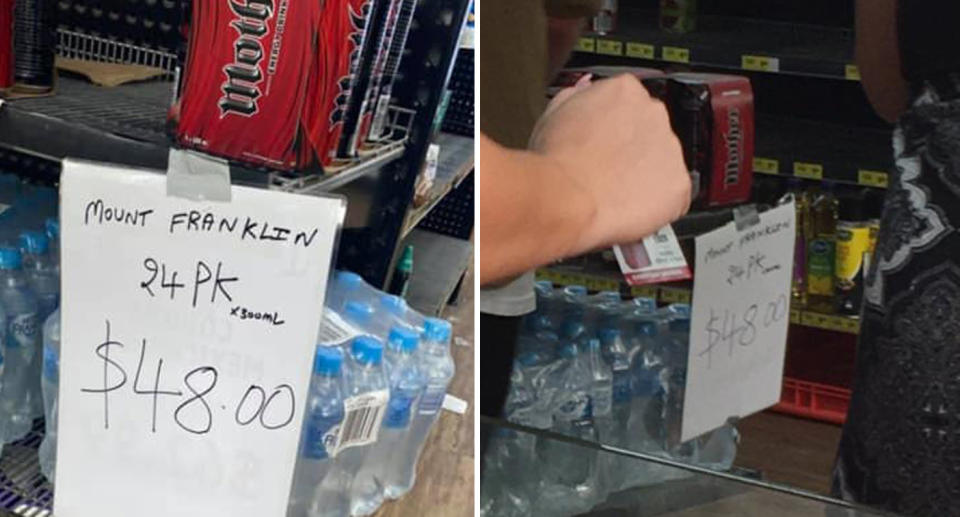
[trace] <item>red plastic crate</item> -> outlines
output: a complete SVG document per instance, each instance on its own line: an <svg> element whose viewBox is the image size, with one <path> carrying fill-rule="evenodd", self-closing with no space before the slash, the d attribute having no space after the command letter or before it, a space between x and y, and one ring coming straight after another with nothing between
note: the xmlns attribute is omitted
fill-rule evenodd
<svg viewBox="0 0 960 517"><path fill-rule="evenodd" d="M781 402L773 407L774 411L837 424L844 424L845 422L852 392L848 389L784 377L783 388L781 396Z"/></svg>

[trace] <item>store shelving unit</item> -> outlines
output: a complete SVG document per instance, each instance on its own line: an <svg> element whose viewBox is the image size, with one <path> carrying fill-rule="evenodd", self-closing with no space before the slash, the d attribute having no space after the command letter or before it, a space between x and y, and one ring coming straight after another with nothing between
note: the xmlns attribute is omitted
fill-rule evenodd
<svg viewBox="0 0 960 517"><path fill-rule="evenodd" d="M412 206L406 217L403 229L402 236L406 237L448 194L458 187L474 169L474 139L447 133L441 133L435 141L440 147L440 151L435 180L425 200L417 206Z"/></svg>

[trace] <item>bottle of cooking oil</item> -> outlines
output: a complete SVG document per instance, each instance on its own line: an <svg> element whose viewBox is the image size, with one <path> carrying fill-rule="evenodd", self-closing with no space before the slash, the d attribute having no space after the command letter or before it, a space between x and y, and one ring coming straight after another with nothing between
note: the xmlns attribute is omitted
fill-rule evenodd
<svg viewBox="0 0 960 517"><path fill-rule="evenodd" d="M870 252L870 225L865 214L866 194L863 190L853 195L840 198L837 227L835 274L836 312L848 316L859 315L863 292L864 266Z"/></svg>
<svg viewBox="0 0 960 517"><path fill-rule="evenodd" d="M810 216L809 231L807 235L806 279L808 299L807 306L810 310L826 313L832 313L834 308L835 281L836 231L838 212L838 203L832 183L825 183L823 189L814 199L809 211Z"/></svg>
<svg viewBox="0 0 960 517"><path fill-rule="evenodd" d="M810 192L804 188L803 181L799 179L790 179L787 194L792 194L794 198L796 214L796 234L795 251L792 282L792 308L797 309L805 308L807 299L806 280L806 265L807 245L805 236L809 234L808 228L810 219L808 212L810 203Z"/></svg>

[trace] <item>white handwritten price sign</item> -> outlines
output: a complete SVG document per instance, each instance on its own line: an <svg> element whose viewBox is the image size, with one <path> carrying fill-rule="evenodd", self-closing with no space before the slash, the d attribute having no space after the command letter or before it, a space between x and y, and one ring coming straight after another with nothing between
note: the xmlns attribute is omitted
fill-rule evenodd
<svg viewBox="0 0 960 517"><path fill-rule="evenodd" d="M214 516L272 516L285 514L323 299L335 241L346 208L341 199L297 196L234 186L230 203L193 201L166 195L166 178L160 174L66 161L61 179L62 271L62 350L59 395L59 435L55 506L57 517L209 515Z"/></svg>
<svg viewBox="0 0 960 517"><path fill-rule="evenodd" d="M681 437L685 441L722 426L731 417L742 417L776 404L780 399L787 333L790 316L790 293L796 226L793 202L760 214L760 223L739 231L733 223L696 239L696 261L690 341Z"/></svg>

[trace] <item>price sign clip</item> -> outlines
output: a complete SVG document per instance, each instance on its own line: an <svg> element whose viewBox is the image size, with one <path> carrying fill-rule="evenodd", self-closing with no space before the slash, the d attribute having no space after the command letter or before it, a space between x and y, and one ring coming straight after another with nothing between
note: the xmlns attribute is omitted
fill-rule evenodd
<svg viewBox="0 0 960 517"><path fill-rule="evenodd" d="M733 209L734 219L737 230L741 232L759 224L761 220L756 205L752 204L736 207Z"/></svg>
<svg viewBox="0 0 960 517"><path fill-rule="evenodd" d="M166 183L168 196L179 197L196 201L209 201L230 202L232 197L229 163L225 160L208 155L192 151L179 149L170 149Z"/></svg>

